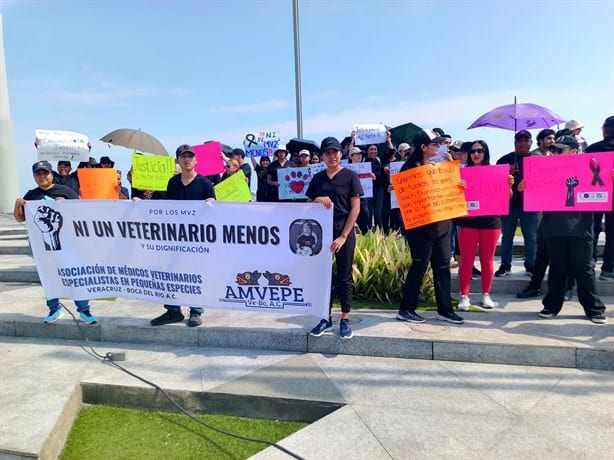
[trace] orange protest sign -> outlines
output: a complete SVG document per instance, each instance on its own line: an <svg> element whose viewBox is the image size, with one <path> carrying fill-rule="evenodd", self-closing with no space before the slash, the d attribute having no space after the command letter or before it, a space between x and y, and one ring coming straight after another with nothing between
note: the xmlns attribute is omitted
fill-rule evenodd
<svg viewBox="0 0 614 460"><path fill-rule="evenodd" d="M463 188L459 186L461 179L460 174L459 161L451 161L425 165L401 172L392 176L392 181L399 205L405 229L410 229L428 224L466 215L467 209Z"/></svg>
<svg viewBox="0 0 614 460"><path fill-rule="evenodd" d="M119 199L120 193L117 187L119 183L117 170L114 168L81 168L77 170L80 187L81 199Z"/></svg>

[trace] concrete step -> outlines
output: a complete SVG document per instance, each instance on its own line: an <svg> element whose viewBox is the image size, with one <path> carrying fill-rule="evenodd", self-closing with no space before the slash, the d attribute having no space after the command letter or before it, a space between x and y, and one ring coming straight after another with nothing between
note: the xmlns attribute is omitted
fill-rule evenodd
<svg viewBox="0 0 614 460"><path fill-rule="evenodd" d="M614 323L600 327L588 320L577 302L567 302L559 316L549 320L538 318L537 313L542 307L540 300L518 300L511 296L493 296L498 305L495 310L484 312L474 308L471 312L461 313L467 322L459 326L436 320L433 311L422 312L428 322L421 324L411 324L396 320L396 310L354 310L350 316L355 338L341 341L338 334L339 315L334 312L334 328L320 337L312 337L307 333L319 320L311 316L229 311L208 309L203 316L203 327L188 328L185 322L156 327L150 326L149 321L164 311L161 305L124 298L91 301L91 311L100 319L97 325L79 327L68 313L53 325L44 325L41 320L47 313L44 292L39 285L0 284L2 299L0 314L0 336L51 338L80 340L84 331L90 341L169 345L195 347L213 347L335 354L526 365L614 369ZM73 313L76 309L71 301L63 301ZM614 321L614 310L606 312L610 322ZM614 304L614 296L603 299L609 305Z"/></svg>
<svg viewBox="0 0 614 460"><path fill-rule="evenodd" d="M0 255L20 255L18 254L27 255L31 255L31 249L26 236L20 238L14 235L9 238L7 237L0 237Z"/></svg>

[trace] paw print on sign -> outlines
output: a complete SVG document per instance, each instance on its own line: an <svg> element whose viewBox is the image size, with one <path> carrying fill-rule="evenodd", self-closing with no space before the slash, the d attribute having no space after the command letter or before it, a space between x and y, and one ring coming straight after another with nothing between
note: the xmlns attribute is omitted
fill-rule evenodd
<svg viewBox="0 0 614 460"><path fill-rule="evenodd" d="M305 186L305 181L310 177L309 174L298 171L293 171L285 176L286 180L290 182L290 186L293 192L299 194L304 190Z"/></svg>

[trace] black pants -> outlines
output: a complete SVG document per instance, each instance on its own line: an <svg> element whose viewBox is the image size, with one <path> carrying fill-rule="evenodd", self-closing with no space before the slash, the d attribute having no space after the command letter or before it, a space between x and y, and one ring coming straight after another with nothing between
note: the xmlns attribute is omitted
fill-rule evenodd
<svg viewBox="0 0 614 460"><path fill-rule="evenodd" d="M546 309L556 314L562 309L564 299L567 276L569 272L577 281L578 300L584 309L586 315L591 317L597 314L604 314L605 306L597 294L595 277L592 265L592 241L579 238L567 237L545 238L550 260L550 266L548 280L548 291L542 302Z"/></svg>
<svg viewBox="0 0 614 460"><path fill-rule="evenodd" d="M369 212L369 208L368 208L366 199L362 198L360 200L360 212L356 222L359 228L362 235L364 235L370 230L371 226L371 216Z"/></svg>
<svg viewBox="0 0 614 460"><path fill-rule="evenodd" d="M601 267L602 270L610 272L614 271L614 211L610 211L608 212L598 212L594 213L594 240L593 247L594 251L593 258L597 262L597 244L600 232L605 231L605 244L603 252L603 263ZM605 213L605 226L602 226L602 220Z"/></svg>
<svg viewBox="0 0 614 460"><path fill-rule="evenodd" d="M332 275L330 303L329 308L329 317L332 310L333 299L335 295L339 298L341 306L341 311L345 313L349 313L351 309L351 305L354 291L354 286L352 274L352 267L356 242L355 234L351 231L345 243L339 251L335 254L336 270ZM340 235L335 232L333 237L336 238Z"/></svg>
<svg viewBox="0 0 614 460"><path fill-rule="evenodd" d="M529 286L536 289L541 289L542 283L545 277L545 273L550 263L550 259L546 242L541 235L541 223L539 229L538 229L536 254L535 263ZM568 273L566 280L566 291L572 290L574 285L573 273Z"/></svg>
<svg viewBox="0 0 614 460"><path fill-rule="evenodd" d="M451 297L450 250L450 236L449 231L442 235L435 237L430 237L419 231L405 231L405 239L409 245L412 258L412 264L408 272L403 291L400 310L414 311L417 307L419 294L423 279L430 261L433 273L436 300L438 313L446 314L453 311Z"/></svg>

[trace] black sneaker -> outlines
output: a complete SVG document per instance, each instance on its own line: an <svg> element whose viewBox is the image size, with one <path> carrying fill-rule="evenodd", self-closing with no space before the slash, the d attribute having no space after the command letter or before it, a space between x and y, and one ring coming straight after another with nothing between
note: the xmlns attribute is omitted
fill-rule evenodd
<svg viewBox="0 0 614 460"><path fill-rule="evenodd" d="M557 315L553 312L545 308L544 307L538 314L539 317L544 318L551 318Z"/></svg>
<svg viewBox="0 0 614 460"><path fill-rule="evenodd" d="M311 330L309 334L314 337L318 337L322 335L328 330L332 328L332 321L329 317L329 320L323 319Z"/></svg>
<svg viewBox="0 0 614 460"><path fill-rule="evenodd" d="M464 323L464 319L455 313L453 312L449 312L445 313L438 313L437 315L437 319L442 321L446 321L455 324L462 324Z"/></svg>
<svg viewBox="0 0 614 460"><path fill-rule="evenodd" d="M396 318L400 320L415 323L424 323L425 319L414 311L406 310L399 310Z"/></svg>
<svg viewBox="0 0 614 460"><path fill-rule="evenodd" d="M595 315L594 315L590 318L593 323L598 324L606 324L607 322L607 320L604 314L597 314Z"/></svg>
<svg viewBox="0 0 614 460"><path fill-rule="evenodd" d="M472 268L472 280L479 279L481 278L481 271L474 266Z"/></svg>
<svg viewBox="0 0 614 460"><path fill-rule="evenodd" d="M516 297L522 299L531 298L540 296L541 292L540 290L530 285L529 285L521 291L516 294Z"/></svg>
<svg viewBox="0 0 614 460"><path fill-rule="evenodd" d="M150 323L153 326L157 326L174 323L183 321L185 316L179 311L175 311L167 310L164 314L151 320Z"/></svg>
<svg viewBox="0 0 614 460"><path fill-rule="evenodd" d="M499 268L495 273L494 276L499 277L504 277L509 275L511 271L511 266L507 265L501 264Z"/></svg>
<svg viewBox="0 0 614 460"><path fill-rule="evenodd" d="M190 315L188 321L188 326L190 327L194 327L199 326L203 323L202 322L201 314L196 312L190 312Z"/></svg>

